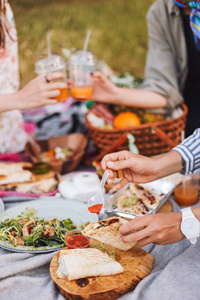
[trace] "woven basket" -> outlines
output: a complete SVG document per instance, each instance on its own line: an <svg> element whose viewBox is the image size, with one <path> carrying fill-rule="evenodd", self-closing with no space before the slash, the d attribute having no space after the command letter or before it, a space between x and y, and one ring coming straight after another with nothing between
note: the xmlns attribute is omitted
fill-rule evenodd
<svg viewBox="0 0 200 300"><path fill-rule="evenodd" d="M181 143L181 132L185 130L186 123L186 119L188 111L186 104L180 104L183 110L183 114L179 117L174 119L161 121L152 123L148 123L126 129L110 129L110 130L93 127L87 119L87 113L85 119L86 124L89 130L89 136L97 147L100 152L108 148L112 147L113 143L120 139L120 137L126 133L130 133L134 135L136 141L135 143L139 150L140 154L144 155L149 156L160 154L168 151L180 143ZM128 139L127 142L122 146L116 149L117 151L122 150L128 149Z"/></svg>

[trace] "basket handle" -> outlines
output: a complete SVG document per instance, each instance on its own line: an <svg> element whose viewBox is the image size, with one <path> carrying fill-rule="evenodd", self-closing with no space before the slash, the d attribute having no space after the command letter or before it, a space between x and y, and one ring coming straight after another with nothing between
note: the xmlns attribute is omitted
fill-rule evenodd
<svg viewBox="0 0 200 300"><path fill-rule="evenodd" d="M154 128L153 127L151 132L161 139L164 142L169 146L173 148L174 147L176 146L175 142L171 140L167 134L161 129L158 127Z"/></svg>
<svg viewBox="0 0 200 300"><path fill-rule="evenodd" d="M94 161L98 161L102 159L105 155L112 152L118 148L119 147L123 145L127 142L128 138L127 140L127 133L125 133L121 135L118 139L114 141L112 145L108 147L104 150L99 153L99 154L92 158L84 162L87 164L91 164L93 160Z"/></svg>

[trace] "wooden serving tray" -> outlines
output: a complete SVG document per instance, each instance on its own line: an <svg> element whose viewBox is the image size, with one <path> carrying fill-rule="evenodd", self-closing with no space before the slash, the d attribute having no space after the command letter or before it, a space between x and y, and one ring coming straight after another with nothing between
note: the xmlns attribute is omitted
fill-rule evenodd
<svg viewBox="0 0 200 300"><path fill-rule="evenodd" d="M137 245L131 249L127 251L122 251L115 248L116 260L124 267L125 271L122 273L117 275L107 276L93 277L76 280L69 281L65 278L58 278L56 272L59 266L58 259L60 252L56 253L52 259L50 265L50 274L53 280L64 297L71 300L113 300L133 290L142 279L149 275L152 269L154 260L152 256ZM107 248L111 248L110 246L106 245Z"/></svg>

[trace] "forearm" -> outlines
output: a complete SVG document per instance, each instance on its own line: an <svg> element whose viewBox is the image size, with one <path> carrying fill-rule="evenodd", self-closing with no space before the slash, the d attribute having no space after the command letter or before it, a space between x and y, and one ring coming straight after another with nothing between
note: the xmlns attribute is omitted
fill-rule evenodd
<svg viewBox="0 0 200 300"><path fill-rule="evenodd" d="M174 151L172 150L167 153L155 158L154 159L153 165L155 169L155 173L157 177L157 179L170 175L174 173L179 172L182 170L182 158L180 154L176 151Z"/></svg>
<svg viewBox="0 0 200 300"><path fill-rule="evenodd" d="M16 93L6 94L0 95L0 113L7 111L14 110L14 109L18 109L18 92L14 92Z"/></svg>
<svg viewBox="0 0 200 300"><path fill-rule="evenodd" d="M167 105L167 100L163 95L153 92L149 90L141 89L120 88L117 88L115 94L113 98L113 103L118 104L122 104L128 106L132 106L146 109L161 108L166 107Z"/></svg>
<svg viewBox="0 0 200 300"><path fill-rule="evenodd" d="M192 173L200 169L200 163L199 165L200 157L200 128L199 128L195 130L193 134L186 139L179 145L176 147L172 149L176 151L182 156L182 157L185 162L185 174Z"/></svg>

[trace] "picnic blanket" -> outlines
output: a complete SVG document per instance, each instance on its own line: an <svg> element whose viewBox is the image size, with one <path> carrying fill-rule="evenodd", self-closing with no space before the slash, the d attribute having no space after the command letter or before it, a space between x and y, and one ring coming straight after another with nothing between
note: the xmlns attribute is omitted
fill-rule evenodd
<svg viewBox="0 0 200 300"><path fill-rule="evenodd" d="M173 299L178 300L189 300L199 299L200 265L200 238L196 245L191 245L188 240L184 240L178 243L170 245L155 245L151 244L143 248L153 256L155 260L153 269L150 275L141 281L133 292L131 292L119 298L121 300L169 300ZM49 265L51 260L55 253L39 254L34 255L25 253L16 253L0 249L0 300L8 300L62 300L66 299L60 293L51 279L49 272ZM180 208L172 201L174 209L177 212Z"/></svg>

